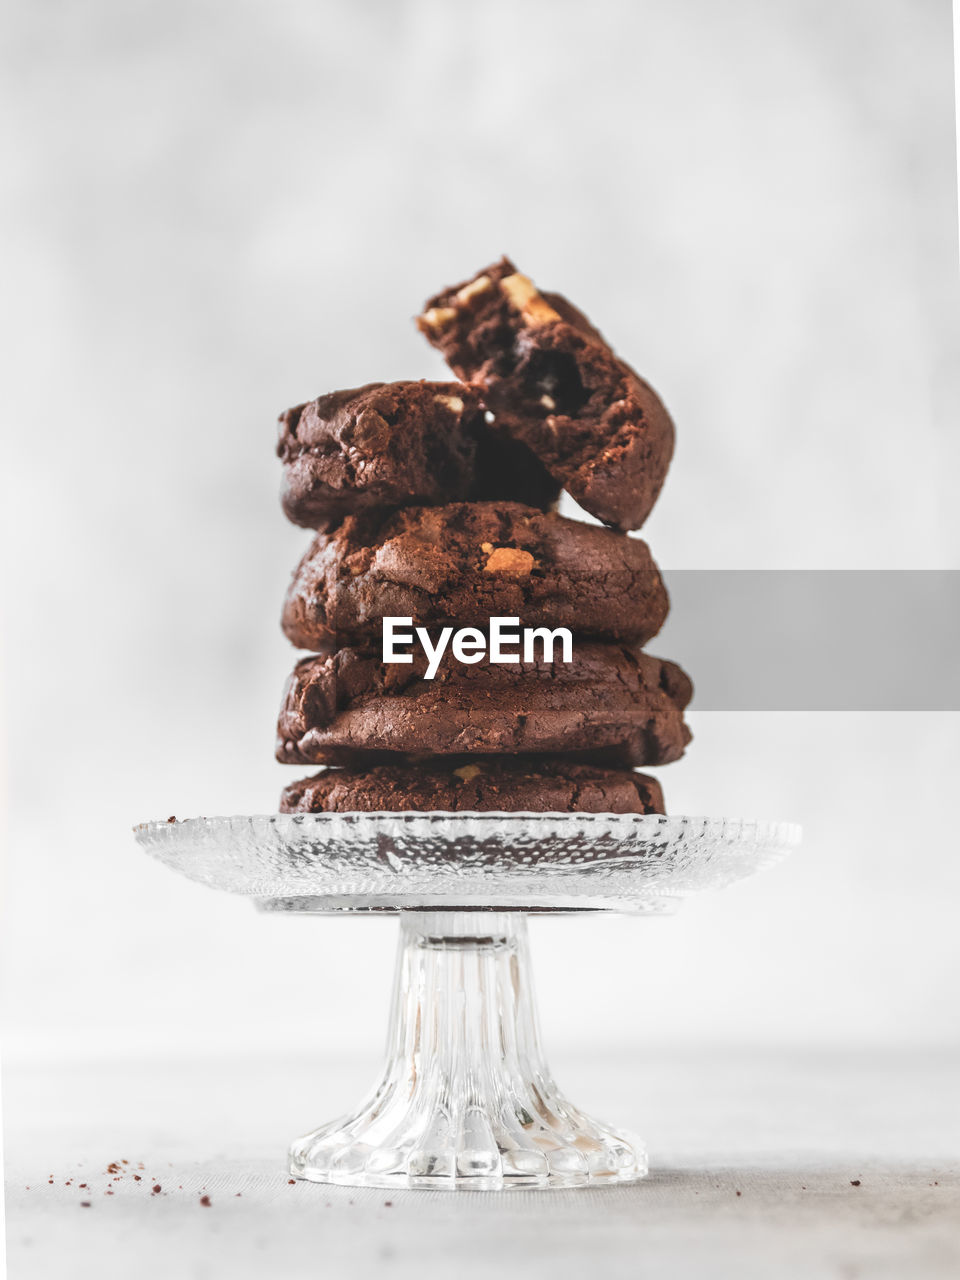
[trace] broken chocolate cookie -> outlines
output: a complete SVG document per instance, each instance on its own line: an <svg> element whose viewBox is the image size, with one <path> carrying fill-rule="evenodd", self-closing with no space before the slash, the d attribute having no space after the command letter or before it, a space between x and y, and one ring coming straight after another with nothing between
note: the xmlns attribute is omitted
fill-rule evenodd
<svg viewBox="0 0 960 1280"><path fill-rule="evenodd" d="M639 528L651 510L662 485L673 453L674 429L670 417L654 390L614 353L593 325L561 295L541 292L505 258L465 282L432 297L417 322L423 333L443 354L458 377L480 388L492 432L527 447L582 507L606 523L623 530Z"/></svg>
<svg viewBox="0 0 960 1280"><path fill-rule="evenodd" d="M554 500L560 488L523 444L490 433L476 390L457 383L412 381L370 384L361 388L334 392L286 411L280 418L277 451L285 466L281 503L289 519L300 526L326 530L348 515L361 511L476 497L507 497L529 493L529 501L546 506Z"/></svg>

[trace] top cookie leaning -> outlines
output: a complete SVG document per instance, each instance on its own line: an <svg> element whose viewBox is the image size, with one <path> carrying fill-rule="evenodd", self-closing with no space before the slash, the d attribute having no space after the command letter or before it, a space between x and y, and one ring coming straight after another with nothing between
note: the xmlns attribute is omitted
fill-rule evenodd
<svg viewBox="0 0 960 1280"><path fill-rule="evenodd" d="M327 395L282 414L277 451L284 463L283 507L294 524L328 530L346 516L370 509L485 499L508 499L546 508L563 488L596 518L623 531L640 527L659 493L672 455L674 432L669 416L653 390L615 355L587 319L560 295L541 293L505 258L464 283L434 296L416 323L463 381L378 384Z"/></svg>
<svg viewBox="0 0 960 1280"><path fill-rule="evenodd" d="M617 356L583 314L559 294L541 293L506 257L463 283L432 297L417 322L422 332L440 350L458 377L477 388L487 411L489 428L497 438L525 445L556 482L588 512L622 531L639 528L652 508L662 486L673 452L675 427L654 390Z"/></svg>

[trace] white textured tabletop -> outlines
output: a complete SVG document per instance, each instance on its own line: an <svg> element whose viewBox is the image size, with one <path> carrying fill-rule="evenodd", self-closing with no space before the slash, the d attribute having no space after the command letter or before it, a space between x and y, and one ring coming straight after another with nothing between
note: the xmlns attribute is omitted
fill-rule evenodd
<svg viewBox="0 0 960 1280"><path fill-rule="evenodd" d="M510 1268L529 1280L595 1271L606 1276L702 1277L955 1277L960 1271L960 1116L957 1057L823 1054L731 1055L704 1051L623 1060L578 1059L554 1062L561 1085L582 1104L644 1133L651 1150L651 1176L638 1186L581 1192L515 1192L498 1195L368 1191L289 1183L282 1163L286 1140L351 1104L376 1072L375 1061L305 1061L279 1054L254 1061L117 1060L53 1067L8 1066L5 1085L8 1262L11 1277L232 1277L412 1277L439 1272L477 1278Z"/></svg>

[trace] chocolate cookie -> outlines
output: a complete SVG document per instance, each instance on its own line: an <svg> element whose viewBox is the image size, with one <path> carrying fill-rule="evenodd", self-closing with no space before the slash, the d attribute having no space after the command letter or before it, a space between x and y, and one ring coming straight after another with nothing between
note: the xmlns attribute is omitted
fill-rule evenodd
<svg viewBox="0 0 960 1280"><path fill-rule="evenodd" d="M454 497L531 495L528 500L548 506L560 489L523 445L489 433L476 391L457 383L412 382L374 383L358 389L334 392L289 410L280 416L277 452L285 465L281 500L285 512L294 524L327 530L346 515L371 508L444 502Z"/></svg>
<svg viewBox="0 0 960 1280"><path fill-rule="evenodd" d="M414 767L380 766L365 770L330 769L288 785L281 794L280 813L439 811L447 812L490 811L553 813L564 812L661 814L665 812L661 786L653 777L629 770L610 769L546 758L518 758L453 760Z"/></svg>
<svg viewBox="0 0 960 1280"><path fill-rule="evenodd" d="M397 512L349 517L332 533L318 535L297 567L283 608L283 629L295 646L325 653L340 645L380 639L383 616L412 617L414 624L430 626L454 619L460 625L486 627L491 616L518 616L523 625L565 626L580 634L644 643L658 632L668 614L667 592L646 544L610 530L518 504L486 502L403 509Z"/></svg>
<svg viewBox="0 0 960 1280"><path fill-rule="evenodd" d="M546 662L541 652L534 660L510 664L462 664L448 647L432 680L425 680L426 658L418 646L409 665L383 664L380 649L341 648L330 657L311 656L299 661L288 683L278 722L277 757L281 762L339 764L368 763L397 754L422 757L457 754L563 754L625 765L664 764L679 758L691 736L681 715L693 692L691 683L679 666L621 645L582 641L574 646L572 662Z"/></svg>
<svg viewBox="0 0 960 1280"><path fill-rule="evenodd" d="M663 483L673 451L674 424L653 389L614 353L591 323L561 295L540 292L505 258L464 283L439 293L429 301L417 324L459 377L478 386L493 417L491 429L527 446L580 505L599 519L622 530L638 528L649 513Z"/></svg>

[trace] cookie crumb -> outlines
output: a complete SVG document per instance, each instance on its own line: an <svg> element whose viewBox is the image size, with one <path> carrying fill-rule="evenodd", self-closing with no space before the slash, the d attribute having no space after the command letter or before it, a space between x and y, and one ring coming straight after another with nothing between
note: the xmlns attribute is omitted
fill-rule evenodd
<svg viewBox="0 0 960 1280"><path fill-rule="evenodd" d="M201 1206L206 1207L211 1207L211 1200L209 1195L202 1195L199 1202Z"/></svg>
<svg viewBox="0 0 960 1280"><path fill-rule="evenodd" d="M295 1185L295 1179L289 1179L288 1181L288 1185Z"/></svg>
<svg viewBox="0 0 960 1280"><path fill-rule="evenodd" d="M177 820L175 815L172 815L167 818L167 823L170 824L176 823Z"/></svg>
<svg viewBox="0 0 960 1280"><path fill-rule="evenodd" d="M84 1201L80 1202L80 1207L91 1207L91 1202L87 1201Z"/></svg>
<svg viewBox="0 0 960 1280"><path fill-rule="evenodd" d="M158 1183L153 1185L152 1190L152 1194L159 1194L162 1189L161 1184Z"/></svg>
<svg viewBox="0 0 960 1280"><path fill-rule="evenodd" d="M851 1180L850 1185L854 1187L858 1187L861 1185L861 1181L858 1179L854 1180Z"/></svg>

